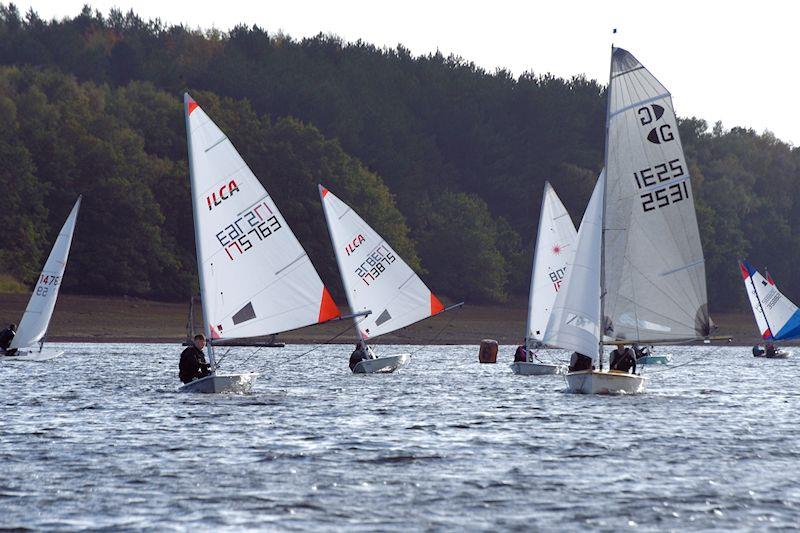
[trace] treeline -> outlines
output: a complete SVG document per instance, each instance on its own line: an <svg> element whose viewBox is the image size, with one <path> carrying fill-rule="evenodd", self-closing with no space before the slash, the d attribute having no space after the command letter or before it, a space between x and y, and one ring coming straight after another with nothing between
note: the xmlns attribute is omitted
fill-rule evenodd
<svg viewBox="0 0 800 533"><path fill-rule="evenodd" d="M321 35L299 41L255 27L238 27L226 34L169 26L114 10L106 17L87 8L70 20L46 21L8 5L0 7L0 64L15 66L2 69L3 130L0 134L2 185L13 184L2 223L13 232L0 246L2 264L15 275L29 277L38 267L46 248L78 192L84 192L86 202L67 283L74 291L176 298L190 294L195 276L192 228L180 94L188 89L225 130L272 195L331 286L339 285L314 186L321 181L365 215L417 267L435 290L474 301L497 301L526 293L541 191L546 178L553 182L577 225L603 161L604 87L593 80L528 74L515 78L505 71L489 73L460 58L435 55L414 57L403 47L389 50ZM683 141L692 167L713 310L740 307L744 301L734 259L747 256L760 264L766 262L787 292L800 290L790 276L800 254L795 235L800 224L800 152L770 136L740 129L710 131L701 119L682 121Z"/></svg>

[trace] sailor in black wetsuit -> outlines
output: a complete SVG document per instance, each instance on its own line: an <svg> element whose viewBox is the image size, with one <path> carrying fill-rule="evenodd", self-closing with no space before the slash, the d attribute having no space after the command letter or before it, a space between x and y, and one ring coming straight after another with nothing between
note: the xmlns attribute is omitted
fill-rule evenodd
<svg viewBox="0 0 800 533"><path fill-rule="evenodd" d="M626 373L631 371L635 374L636 370L636 358L634 352L631 348L627 348L622 344L617 344L617 348L610 353L610 365L609 369Z"/></svg>
<svg viewBox="0 0 800 533"><path fill-rule="evenodd" d="M199 334L193 338L193 346L187 347L181 354L179 365L179 378L184 383L188 383L196 379L207 376L211 374L210 365L206 362L203 351L206 343L205 335Z"/></svg>
<svg viewBox="0 0 800 533"><path fill-rule="evenodd" d="M358 341L354 350L350 357L349 364L351 371L354 371L355 366L363 360L371 358L367 351L364 341Z"/></svg>
<svg viewBox="0 0 800 533"><path fill-rule="evenodd" d="M8 327L0 331L0 347L4 350L8 349L16 334L16 325L11 323Z"/></svg>

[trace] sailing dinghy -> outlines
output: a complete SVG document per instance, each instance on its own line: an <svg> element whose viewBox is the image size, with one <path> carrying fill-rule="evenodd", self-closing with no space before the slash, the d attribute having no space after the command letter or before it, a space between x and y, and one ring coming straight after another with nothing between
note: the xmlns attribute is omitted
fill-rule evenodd
<svg viewBox="0 0 800 533"><path fill-rule="evenodd" d="M800 338L800 309L780 292L771 276L767 272L766 279L746 261L739 264L740 269L756 322L762 338L770 343ZM759 352L754 349L754 355L763 357L776 358L787 358L792 352L779 347L774 354L769 354L764 350Z"/></svg>
<svg viewBox="0 0 800 533"><path fill-rule="evenodd" d="M532 270L525 341L526 361L518 361L511 364L513 373L523 375L543 375L566 374L567 365L550 363L539 360L533 352L545 346L542 342L544 334L557 294L567 275L567 268L574 258L577 233L569 214L549 182L545 182L540 213L538 232Z"/></svg>
<svg viewBox="0 0 800 533"><path fill-rule="evenodd" d="M461 305L457 304L446 308L417 275L378 233L374 230L352 209L327 189L320 184L319 192L337 262L352 314L370 310L372 314L362 319L355 319L356 335L369 356L354 365L352 369L353 373L393 372L410 361L410 354L406 353L376 358L367 345L367 340L402 328Z"/></svg>
<svg viewBox="0 0 800 533"><path fill-rule="evenodd" d="M46 361L62 355L64 351L44 348L44 341L55 306L62 278L66 267L76 222L82 198L79 196L59 233L51 252L39 277L16 333L7 352L3 352L4 359L10 361Z"/></svg>
<svg viewBox="0 0 800 533"><path fill-rule="evenodd" d="M645 377L603 370L603 344L599 327L611 343L648 345L708 339L713 326L708 310L704 258L699 235L688 167L682 147L670 93L636 58L624 49L612 47L606 126L605 173L599 180L581 226L588 223L586 235L579 234L575 265L557 300L565 293L560 312L551 314L552 337L560 342L562 338L581 338L583 342L571 344L577 352L588 355L589 341L597 341L593 350L596 369L567 373L568 390L579 393L627 393L645 391ZM573 297L572 293L588 286L578 281L578 265L591 274L591 293L599 302L599 309L581 300L589 291ZM546 334L545 343L565 347L548 339Z"/></svg>
<svg viewBox="0 0 800 533"><path fill-rule="evenodd" d="M257 377L256 373L223 374L217 371L213 343L270 335L339 318L340 312L307 255L270 196L226 136L189 95L185 93L184 98L197 258L204 328L208 342L207 353L213 374L184 385L180 390L188 392L249 392Z"/></svg>

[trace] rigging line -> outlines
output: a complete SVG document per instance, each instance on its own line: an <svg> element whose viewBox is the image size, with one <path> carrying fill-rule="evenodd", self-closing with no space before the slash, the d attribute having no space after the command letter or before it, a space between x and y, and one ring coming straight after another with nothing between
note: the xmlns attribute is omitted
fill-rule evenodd
<svg viewBox="0 0 800 533"><path fill-rule="evenodd" d="M415 350L411 352L410 356L412 356L436 341L445 330L447 328L451 325L455 317L456 316L451 316L451 317L433 338L432 338Z"/></svg>

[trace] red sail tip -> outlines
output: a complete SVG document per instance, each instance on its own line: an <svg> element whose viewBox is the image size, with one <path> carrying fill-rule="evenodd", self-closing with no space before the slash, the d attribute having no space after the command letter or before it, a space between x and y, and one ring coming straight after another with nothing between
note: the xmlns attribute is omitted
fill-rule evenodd
<svg viewBox="0 0 800 533"><path fill-rule="evenodd" d="M771 277L771 276L767 271L766 276L767 280L769 284L774 286L775 284L772 278Z"/></svg>
<svg viewBox="0 0 800 533"><path fill-rule="evenodd" d="M210 325L210 331L212 340L213 339L220 339L222 338L219 334L216 329L213 325Z"/></svg>
<svg viewBox="0 0 800 533"><path fill-rule="evenodd" d="M748 270L743 263L739 263L740 265L741 272L744 280L746 280L749 278L749 274Z"/></svg>
<svg viewBox="0 0 800 533"><path fill-rule="evenodd" d="M318 322L324 322L341 316L338 306L336 305L327 288L323 287L323 290L318 318Z"/></svg>
<svg viewBox="0 0 800 533"><path fill-rule="evenodd" d="M328 189L321 185L319 185L319 188L322 199L323 198L329 193Z"/></svg>
<svg viewBox="0 0 800 533"><path fill-rule="evenodd" d="M430 297L431 315L436 315L444 310L444 306L438 298L431 292Z"/></svg>
<svg viewBox="0 0 800 533"><path fill-rule="evenodd" d="M770 339L772 336L771 330L769 328L762 334L763 339Z"/></svg>
<svg viewBox="0 0 800 533"><path fill-rule="evenodd" d="M186 97L187 109L187 113L190 115L198 106L198 105L194 99L192 98L187 94Z"/></svg>

